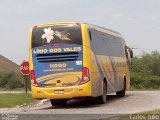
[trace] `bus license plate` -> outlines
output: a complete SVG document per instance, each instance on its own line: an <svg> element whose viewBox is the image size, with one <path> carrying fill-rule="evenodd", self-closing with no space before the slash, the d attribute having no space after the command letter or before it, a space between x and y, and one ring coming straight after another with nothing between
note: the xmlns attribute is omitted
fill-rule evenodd
<svg viewBox="0 0 160 120"><path fill-rule="evenodd" d="M64 90L55 90L54 93L57 94L63 94L64 92Z"/></svg>

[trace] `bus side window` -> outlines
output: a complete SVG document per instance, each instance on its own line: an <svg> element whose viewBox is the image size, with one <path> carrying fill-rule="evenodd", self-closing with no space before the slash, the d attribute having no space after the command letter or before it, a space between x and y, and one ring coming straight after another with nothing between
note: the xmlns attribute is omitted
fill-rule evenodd
<svg viewBox="0 0 160 120"><path fill-rule="evenodd" d="M89 37L92 42L92 40L91 31L89 31Z"/></svg>

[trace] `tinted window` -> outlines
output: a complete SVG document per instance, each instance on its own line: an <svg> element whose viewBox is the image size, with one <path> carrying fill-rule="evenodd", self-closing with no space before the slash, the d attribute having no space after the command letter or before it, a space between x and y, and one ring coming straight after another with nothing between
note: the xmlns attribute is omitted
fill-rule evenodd
<svg viewBox="0 0 160 120"><path fill-rule="evenodd" d="M105 33L104 33L94 30L91 29L90 31L91 31L92 40L91 43L91 48L97 56L98 55L102 55L115 56L119 57L117 56L125 56L124 50L123 46L122 41L120 38L114 37Z"/></svg>
<svg viewBox="0 0 160 120"><path fill-rule="evenodd" d="M78 44L82 45L82 39L81 30L80 26L69 27L67 26L50 26L46 27L40 27L33 29L32 36L32 47L37 47L45 45L49 45L62 44Z"/></svg>

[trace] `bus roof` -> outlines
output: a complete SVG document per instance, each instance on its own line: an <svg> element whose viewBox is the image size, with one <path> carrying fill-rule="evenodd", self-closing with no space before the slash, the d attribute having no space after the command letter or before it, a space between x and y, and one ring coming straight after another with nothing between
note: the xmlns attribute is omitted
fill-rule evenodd
<svg viewBox="0 0 160 120"><path fill-rule="evenodd" d="M70 26L71 25L80 25L80 23L78 22L60 22L58 23L51 23L45 24L35 25L38 27L51 26L61 26L64 25L62 26L66 25Z"/></svg>
<svg viewBox="0 0 160 120"><path fill-rule="evenodd" d="M114 36L118 37L123 39L122 35L120 33L110 29L102 27L99 26L86 23L74 22L60 22L56 23L52 23L44 24L37 25L34 27L38 27L53 26L70 26L75 25L86 24L91 28L93 28L97 30L111 35Z"/></svg>
<svg viewBox="0 0 160 120"><path fill-rule="evenodd" d="M107 28L101 27L96 25L88 24L91 28L95 28L97 30L111 35L114 36L118 37L123 39L122 35L118 32Z"/></svg>

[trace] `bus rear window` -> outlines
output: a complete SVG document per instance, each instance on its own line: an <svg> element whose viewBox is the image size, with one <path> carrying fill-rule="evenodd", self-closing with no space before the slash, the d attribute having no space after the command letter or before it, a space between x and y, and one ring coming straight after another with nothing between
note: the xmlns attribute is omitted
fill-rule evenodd
<svg viewBox="0 0 160 120"><path fill-rule="evenodd" d="M32 34L32 48L37 47L43 46L46 45L62 45L73 44L77 44L82 45L82 41L81 28L80 26L48 26L46 27L42 27L34 28Z"/></svg>

